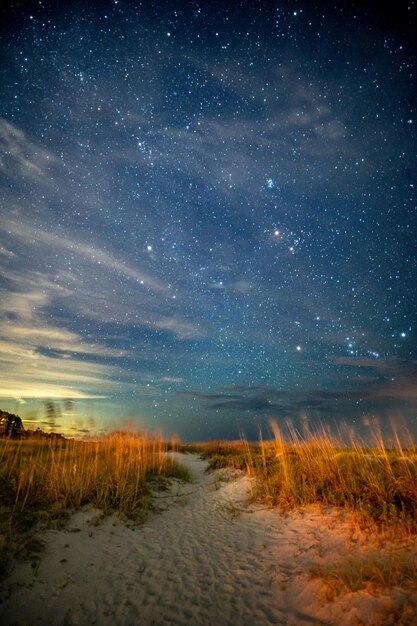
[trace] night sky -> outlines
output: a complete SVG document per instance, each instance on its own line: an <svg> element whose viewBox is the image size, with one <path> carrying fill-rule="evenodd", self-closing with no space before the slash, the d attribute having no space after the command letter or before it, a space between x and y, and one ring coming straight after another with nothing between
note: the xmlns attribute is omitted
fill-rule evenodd
<svg viewBox="0 0 417 626"><path fill-rule="evenodd" d="M1 11L0 170L1 207L0 220L0 407L20 414L26 427L50 428L76 434L113 428L123 420L179 434L184 441L238 436L241 430L253 438L272 416L279 422L349 424L365 432L371 422L417 425L416 102L416 2L398 0L385 13L378 2L146 2L110 1L24 2L3 2Z"/></svg>

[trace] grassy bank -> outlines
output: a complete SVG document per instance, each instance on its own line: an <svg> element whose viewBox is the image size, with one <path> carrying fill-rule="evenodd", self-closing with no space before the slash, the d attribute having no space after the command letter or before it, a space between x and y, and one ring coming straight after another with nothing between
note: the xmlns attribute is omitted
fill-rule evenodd
<svg viewBox="0 0 417 626"><path fill-rule="evenodd" d="M417 554L414 546L417 533L417 448L411 444L404 449L397 438L396 445L387 447L380 436L376 436L372 447L358 440L351 440L348 445L343 441L329 437L325 433L311 434L302 439L290 430L285 437L277 426L273 425L275 438L255 444L242 440L233 442L213 441L193 446L208 462L211 469L226 467L243 470L252 478L252 496L255 501L276 507L283 511L315 505L347 512L353 529L364 536L379 539L379 549L353 550L350 556L328 554L327 563L311 569L310 575L321 579L326 585L328 600L346 591L373 590L400 588L412 593L417 589Z"/></svg>
<svg viewBox="0 0 417 626"><path fill-rule="evenodd" d="M210 468L230 467L244 470L253 478L252 487L254 499L286 510L313 504L335 507L348 510L361 529L398 537L407 537L417 534L417 448L412 446L405 448L399 446L387 448L381 439L376 441L377 446L369 447L358 441L353 440L347 445L341 441L322 434L312 434L305 438L290 436L284 437L278 427L274 424L274 439L253 444L244 440L233 442L215 441L198 445L201 454L208 459Z"/></svg>
<svg viewBox="0 0 417 626"><path fill-rule="evenodd" d="M78 441L62 439L54 441L32 440L13 441L7 438L0 439L0 573L4 571L11 556L26 549L32 542L31 531L36 525L56 523L66 519L68 512L90 503L105 513L116 511L132 519L149 507L150 486L161 487L166 479L176 477L184 479L188 477L187 470L174 462L167 455L168 445L158 437L147 437L122 433L117 433L97 441Z"/></svg>

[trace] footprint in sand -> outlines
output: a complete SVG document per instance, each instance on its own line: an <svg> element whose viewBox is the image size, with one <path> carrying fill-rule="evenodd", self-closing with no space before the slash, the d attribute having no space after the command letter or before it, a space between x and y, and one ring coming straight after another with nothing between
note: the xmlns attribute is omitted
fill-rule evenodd
<svg viewBox="0 0 417 626"><path fill-rule="evenodd" d="M76 626L165 626L266 626L270 624L301 626L336 623L340 626L354 625L352 606L343 602L323 604L318 596L317 583L312 583L306 574L298 573L321 558L316 552L348 544L349 530L341 525L332 529L318 516L280 516L277 511L248 506L248 478L235 476L228 482L216 480L215 475L206 473L207 463L196 456L176 453L176 458L190 469L193 479L191 484L174 484L172 497L164 497L164 510L132 529L113 517L102 520L91 533L90 522L98 511L77 512L78 533L69 535L63 531L47 531L43 538L47 546L35 576L29 564L17 564L10 577L3 583L0 619L2 626ZM361 610L376 616L382 605L371 605L366 597ZM312 546L312 531L317 543Z"/></svg>

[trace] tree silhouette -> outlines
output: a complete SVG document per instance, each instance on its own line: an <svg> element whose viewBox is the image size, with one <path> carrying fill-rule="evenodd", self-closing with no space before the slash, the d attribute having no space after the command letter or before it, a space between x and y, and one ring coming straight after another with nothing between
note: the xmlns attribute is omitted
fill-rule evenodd
<svg viewBox="0 0 417 626"><path fill-rule="evenodd" d="M20 417L14 414L9 413L6 411L0 411L0 437L8 437L14 439L20 438L24 431L23 425L22 421Z"/></svg>

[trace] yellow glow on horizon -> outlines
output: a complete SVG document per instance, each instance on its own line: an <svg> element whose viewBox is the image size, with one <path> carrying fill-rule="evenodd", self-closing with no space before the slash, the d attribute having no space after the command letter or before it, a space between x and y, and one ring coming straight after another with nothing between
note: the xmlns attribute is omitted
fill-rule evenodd
<svg viewBox="0 0 417 626"><path fill-rule="evenodd" d="M0 388L0 397L15 400L23 398L30 399L39 399L43 398L50 399L102 399L109 396L103 395L95 395L64 387L55 387L38 385L31 387L27 387L24 389L17 387Z"/></svg>

